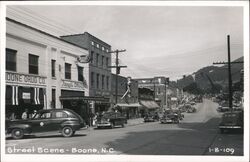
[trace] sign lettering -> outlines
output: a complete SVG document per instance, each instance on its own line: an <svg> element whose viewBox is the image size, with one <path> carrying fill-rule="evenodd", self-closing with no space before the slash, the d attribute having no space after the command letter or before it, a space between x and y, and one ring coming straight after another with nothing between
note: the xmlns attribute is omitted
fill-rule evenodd
<svg viewBox="0 0 250 162"><path fill-rule="evenodd" d="M27 74L22 74L16 73L6 72L6 82L19 83L35 84L36 85L45 85L46 83L46 77L39 76L35 76Z"/></svg>
<svg viewBox="0 0 250 162"><path fill-rule="evenodd" d="M83 90L84 90L85 87L83 83L84 82L76 81L62 80L62 88L72 89Z"/></svg>

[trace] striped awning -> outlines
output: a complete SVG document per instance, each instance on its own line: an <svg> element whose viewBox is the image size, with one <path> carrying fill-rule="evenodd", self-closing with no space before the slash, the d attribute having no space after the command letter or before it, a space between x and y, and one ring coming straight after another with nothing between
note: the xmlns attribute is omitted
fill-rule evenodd
<svg viewBox="0 0 250 162"><path fill-rule="evenodd" d="M147 108L150 109L156 109L160 107L155 101L150 101L142 100L140 101L141 105L142 105Z"/></svg>

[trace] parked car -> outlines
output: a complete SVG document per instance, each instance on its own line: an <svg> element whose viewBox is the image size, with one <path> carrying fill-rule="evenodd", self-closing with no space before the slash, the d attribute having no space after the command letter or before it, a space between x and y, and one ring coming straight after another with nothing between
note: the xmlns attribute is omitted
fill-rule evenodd
<svg viewBox="0 0 250 162"><path fill-rule="evenodd" d="M106 127L114 128L115 126L119 126L124 127L127 122L127 121L126 117L123 117L120 112L107 112L103 114L98 116L97 119L97 128Z"/></svg>
<svg viewBox="0 0 250 162"><path fill-rule="evenodd" d="M180 111L182 110L177 109L173 109L173 113L176 113L178 116L179 120L183 120L184 116L184 114Z"/></svg>
<svg viewBox="0 0 250 162"><path fill-rule="evenodd" d="M153 112L155 113L149 113L144 116L144 122L152 122L159 121L159 116L157 112Z"/></svg>
<svg viewBox="0 0 250 162"><path fill-rule="evenodd" d="M196 108L195 107L190 105L191 104L187 104L186 106L185 104L186 112L188 113L192 113L196 112Z"/></svg>
<svg viewBox="0 0 250 162"><path fill-rule="evenodd" d="M50 109L48 110L41 110L34 114L33 118L29 119L21 120L15 120L7 121L6 126L6 132L7 134L11 134L14 139L20 139L24 137L24 135L29 134L36 133L53 131L57 131L63 135L65 137L70 137L74 135L76 131L84 127L86 128L86 124L82 117L73 111L68 109Z"/></svg>
<svg viewBox="0 0 250 162"><path fill-rule="evenodd" d="M224 101L225 102L222 102L220 103L218 108L217 109L218 112L226 112L230 110L229 105L229 103Z"/></svg>
<svg viewBox="0 0 250 162"><path fill-rule="evenodd" d="M160 119L160 123L179 123L179 121L180 119L178 114L171 109L166 109L168 110L165 110L164 114Z"/></svg>
<svg viewBox="0 0 250 162"><path fill-rule="evenodd" d="M233 130L239 130L243 131L243 111L234 111L230 112L227 112L223 114L221 122L219 125L219 128L222 134L223 133L226 131Z"/></svg>

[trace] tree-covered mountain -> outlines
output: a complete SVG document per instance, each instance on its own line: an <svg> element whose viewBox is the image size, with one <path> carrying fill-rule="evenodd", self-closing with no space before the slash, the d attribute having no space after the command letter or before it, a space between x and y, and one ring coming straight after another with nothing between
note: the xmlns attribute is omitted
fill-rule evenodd
<svg viewBox="0 0 250 162"><path fill-rule="evenodd" d="M181 79L177 80L177 85L179 88L183 88L185 90L187 89L192 91L192 87L194 92L196 92L200 90L202 90L206 92L216 92L222 90L226 90L228 86L228 65L224 65L222 66L208 66L201 69L197 71L190 75L185 76ZM243 63L232 63L231 65L231 69L232 79L233 83L237 83L240 82L241 76L241 71L243 68ZM243 61L243 57L241 57L237 59L232 62L238 62Z"/></svg>

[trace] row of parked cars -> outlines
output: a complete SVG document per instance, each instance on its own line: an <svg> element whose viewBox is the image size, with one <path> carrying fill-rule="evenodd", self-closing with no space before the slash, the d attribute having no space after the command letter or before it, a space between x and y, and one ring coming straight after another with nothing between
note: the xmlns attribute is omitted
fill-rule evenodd
<svg viewBox="0 0 250 162"><path fill-rule="evenodd" d="M82 117L75 112L69 109L50 109L48 110L41 110L36 112L32 118L28 119L6 120L6 134L10 134L15 139L20 139L29 134L46 132L55 131L62 134L62 136L66 137L70 137L74 135L76 131L82 129L86 129L88 127ZM97 128L107 127L112 128L119 126L123 127L127 123L127 119L118 112L107 112L97 117Z"/></svg>
<svg viewBox="0 0 250 162"><path fill-rule="evenodd" d="M183 120L184 116L184 114L178 109L168 109L163 112L155 112L147 113L144 118L144 122L151 122L160 121L160 123L179 123L180 120Z"/></svg>

